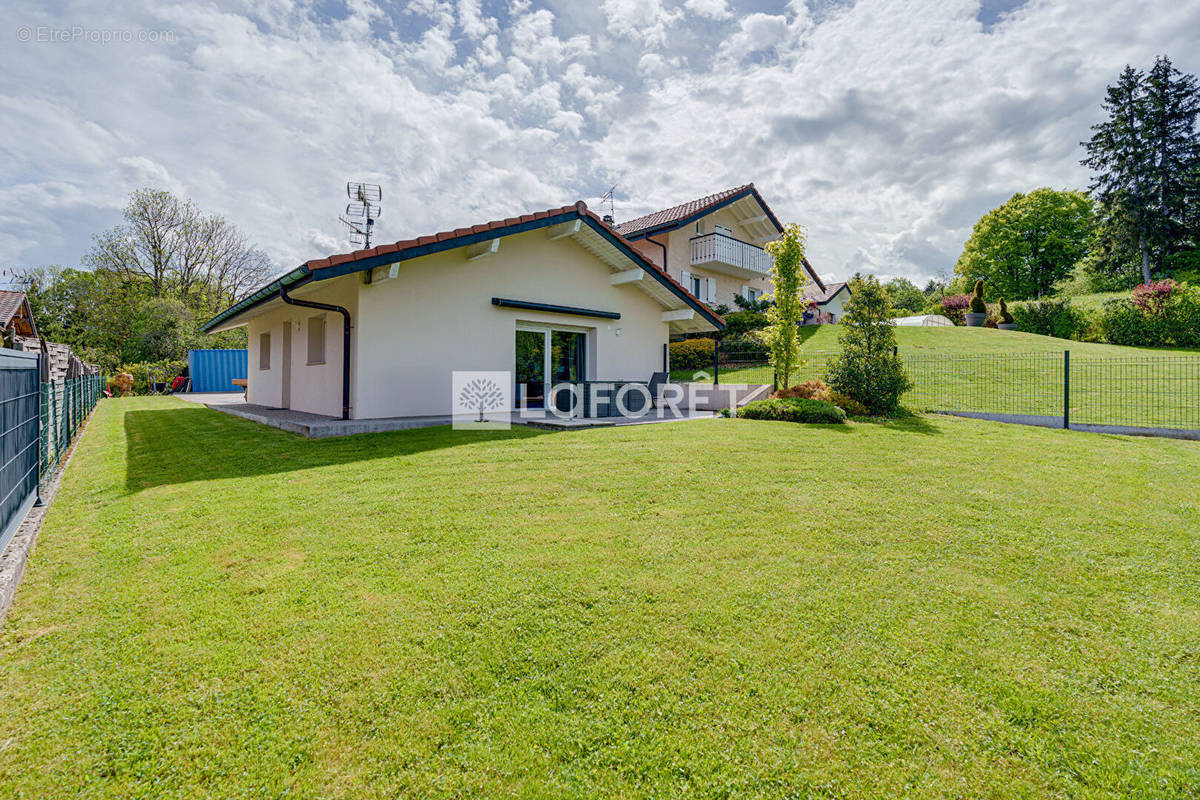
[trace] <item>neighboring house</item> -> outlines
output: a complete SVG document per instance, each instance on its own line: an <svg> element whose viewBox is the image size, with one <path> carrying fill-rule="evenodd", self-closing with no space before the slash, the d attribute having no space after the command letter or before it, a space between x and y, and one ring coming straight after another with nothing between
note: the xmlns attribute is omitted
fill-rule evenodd
<svg viewBox="0 0 1200 800"><path fill-rule="evenodd" d="M851 295L851 290L846 282L828 284L822 291L810 286L805 292L805 298L808 302L808 309L805 313L803 324L827 324L839 322L844 312L844 308Z"/></svg>
<svg viewBox="0 0 1200 800"><path fill-rule="evenodd" d="M3 346L25 352L41 352L43 356L41 381L57 383L85 375L99 374L99 368L79 359L69 345L45 341L40 336L26 294L20 291L0 290L0 328L3 332Z"/></svg>
<svg viewBox="0 0 1200 800"><path fill-rule="evenodd" d="M620 223L616 229L645 256L664 269L703 302L712 307L724 305L736 310L735 295L752 300L761 299L773 291L769 273L774 259L761 246L777 238L784 228L753 185L748 184ZM807 289L824 293L826 288L807 261L803 262L809 278Z"/></svg>
<svg viewBox="0 0 1200 800"><path fill-rule="evenodd" d="M646 381L663 368L667 344L672 335L721 330L724 321L581 203L306 262L219 314L204 327L208 333L244 326L248 329L248 403L355 419L444 415L451 413L452 371L506 371L514 374L514 398L523 395L530 406L545 402L549 385L565 381Z"/></svg>
<svg viewBox="0 0 1200 800"><path fill-rule="evenodd" d="M5 346L12 347L16 336L37 338L38 334L33 315L25 293L21 291L0 290L0 327L3 331Z"/></svg>

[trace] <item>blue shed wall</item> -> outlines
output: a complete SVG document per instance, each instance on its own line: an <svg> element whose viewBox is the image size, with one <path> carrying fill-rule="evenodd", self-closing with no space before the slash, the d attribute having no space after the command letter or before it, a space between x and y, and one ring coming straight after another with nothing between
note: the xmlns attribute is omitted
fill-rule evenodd
<svg viewBox="0 0 1200 800"><path fill-rule="evenodd" d="M188 362L193 392L225 392L240 391L241 387L232 384L233 379L246 379L248 353L247 349L208 349L189 351Z"/></svg>

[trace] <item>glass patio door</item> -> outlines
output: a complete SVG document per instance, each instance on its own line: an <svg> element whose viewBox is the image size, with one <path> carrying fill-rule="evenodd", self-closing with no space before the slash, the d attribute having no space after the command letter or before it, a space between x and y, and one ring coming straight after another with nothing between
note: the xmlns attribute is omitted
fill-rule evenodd
<svg viewBox="0 0 1200 800"><path fill-rule="evenodd" d="M518 406L534 409L546 409L550 387L559 383L584 381L586 374L586 332L545 327L523 326L516 330L515 380Z"/></svg>
<svg viewBox="0 0 1200 800"><path fill-rule="evenodd" d="M548 389L546 379L547 372L546 365L548 353L546 345L547 331L542 330L518 329L516 333L515 386L518 407L545 409L545 400Z"/></svg>

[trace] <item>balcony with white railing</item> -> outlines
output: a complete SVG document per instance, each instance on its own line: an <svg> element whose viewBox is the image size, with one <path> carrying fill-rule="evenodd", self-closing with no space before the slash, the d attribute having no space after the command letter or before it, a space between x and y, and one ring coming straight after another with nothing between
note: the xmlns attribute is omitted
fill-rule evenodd
<svg viewBox="0 0 1200 800"><path fill-rule="evenodd" d="M691 265L722 272L741 278L763 277L769 273L773 263L773 257L762 248L720 233L713 233L691 238Z"/></svg>

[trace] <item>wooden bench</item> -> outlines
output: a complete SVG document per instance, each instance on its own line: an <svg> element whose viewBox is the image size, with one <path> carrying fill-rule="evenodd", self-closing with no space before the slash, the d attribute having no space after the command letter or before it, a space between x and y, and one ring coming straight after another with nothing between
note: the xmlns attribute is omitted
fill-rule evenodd
<svg viewBox="0 0 1200 800"><path fill-rule="evenodd" d="M234 385L240 387L244 389L248 388L248 381L245 379L232 379L231 382Z"/></svg>

